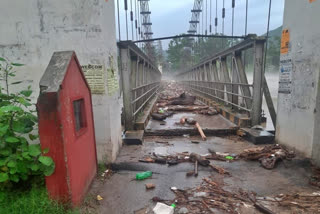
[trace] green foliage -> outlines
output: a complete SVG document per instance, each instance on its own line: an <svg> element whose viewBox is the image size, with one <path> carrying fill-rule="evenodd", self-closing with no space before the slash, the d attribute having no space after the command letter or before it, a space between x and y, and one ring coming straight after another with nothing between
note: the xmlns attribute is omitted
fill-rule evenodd
<svg viewBox="0 0 320 214"><path fill-rule="evenodd" d="M0 213L7 214L23 214L27 213L32 214L45 214L43 213L52 214L74 214L81 213L77 210L68 209L61 204L55 201L49 200L45 187L41 186L42 187L32 187L31 189L25 190L4 191L0 192Z"/></svg>
<svg viewBox="0 0 320 214"><path fill-rule="evenodd" d="M10 93L9 89L11 85L16 85L22 82L10 82L10 77L14 77L17 72L13 69L17 66L23 66L23 64L16 63L12 63L3 58L0 57L0 80L3 80L4 86L1 83L0 92L0 189L7 186L11 186L13 183L17 183L21 181L25 181L30 177L36 175L44 175L49 176L54 172L55 166L54 162L50 157L44 156L49 150L44 150L42 151L39 144L34 144L30 145L29 143L35 140L39 137L31 133L36 129L37 122L37 118L33 113L31 100L30 97L32 93L31 87L16 93Z"/></svg>
<svg viewBox="0 0 320 214"><path fill-rule="evenodd" d="M221 51L226 49L232 45L232 41L235 44L240 41L236 40L216 38L208 37L210 38L199 38L193 40L189 38L184 37L182 38L175 38L170 41L167 53L168 53L168 59L171 65L171 68L174 72L184 70L189 67L193 65L198 63L205 58L213 55Z"/></svg>
<svg viewBox="0 0 320 214"><path fill-rule="evenodd" d="M169 46L167 52L168 55L167 60L170 65L170 70L173 72L178 72L186 69L198 63L202 60L206 58L214 55L242 41L237 39L215 38L210 37L208 38L195 38L193 41L189 38L178 38L170 40ZM271 70L267 67L270 67L274 71L278 72L279 63L280 59L280 46L282 25L280 27L270 31L269 36L267 54L267 58L266 62L267 70L265 71ZM243 54L247 60L245 65L249 70L253 68L253 49L247 49Z"/></svg>

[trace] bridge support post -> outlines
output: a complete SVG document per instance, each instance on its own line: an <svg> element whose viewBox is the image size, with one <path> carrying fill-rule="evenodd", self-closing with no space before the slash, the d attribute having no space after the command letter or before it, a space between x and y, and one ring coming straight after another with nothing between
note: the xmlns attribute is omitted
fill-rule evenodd
<svg viewBox="0 0 320 214"><path fill-rule="evenodd" d="M128 130L133 130L134 126L133 121L133 111L131 101L132 103L132 91L131 93L133 79L131 77L131 61L130 56L129 49L120 49L121 70L122 82L124 111L125 129Z"/></svg>
<svg viewBox="0 0 320 214"><path fill-rule="evenodd" d="M253 100L251 114L251 124L252 126L260 124L261 117L261 113L263 90L264 66L263 68L264 46L264 40L260 41L261 40L256 40L254 46L254 65L253 86Z"/></svg>

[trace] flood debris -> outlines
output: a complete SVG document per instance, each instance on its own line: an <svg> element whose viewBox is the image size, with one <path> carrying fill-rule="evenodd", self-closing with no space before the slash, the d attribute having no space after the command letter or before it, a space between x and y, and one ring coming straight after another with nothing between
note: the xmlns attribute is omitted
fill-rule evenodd
<svg viewBox="0 0 320 214"><path fill-rule="evenodd" d="M300 192L302 193L288 194L280 194L273 197L266 197L269 199L263 198L258 198L257 196L257 201L261 203L266 203L267 202L270 206L268 207L279 207L282 211L283 209L282 213L319 213L320 211L320 192L306 193Z"/></svg>
<svg viewBox="0 0 320 214"><path fill-rule="evenodd" d="M102 199L104 198L99 195L97 195L96 199L99 201L104 200Z"/></svg>
<svg viewBox="0 0 320 214"><path fill-rule="evenodd" d="M210 164L209 166L215 171L219 173L219 174L223 174L230 175L230 173L223 168Z"/></svg>
<svg viewBox="0 0 320 214"><path fill-rule="evenodd" d="M177 97L171 98L169 103L167 104L172 105L194 105L196 98L195 96L191 96L187 94L184 92Z"/></svg>
<svg viewBox="0 0 320 214"><path fill-rule="evenodd" d="M216 182L209 178L204 178L202 184L194 188L188 189L181 191L174 191L176 196L174 200L176 203L178 209L184 208L188 209L188 213L194 214L203 213L215 213L214 210L224 211L228 213L239 213L240 207L245 207L244 203L252 205L252 209L254 209L252 201L249 198L247 193L239 192L230 192L223 189L223 185L220 185Z"/></svg>
<svg viewBox="0 0 320 214"><path fill-rule="evenodd" d="M206 110L210 107L206 106L200 106L196 105L190 106L184 106L179 105L175 106L170 106L169 105L168 110L173 111L188 111L186 112L192 111L196 112L196 113L202 110Z"/></svg>
<svg viewBox="0 0 320 214"><path fill-rule="evenodd" d="M155 184L150 183L146 183L148 184L145 184L147 190L154 189L155 188Z"/></svg>
<svg viewBox="0 0 320 214"><path fill-rule="evenodd" d="M143 159L139 159L139 162L150 163L154 163L155 161L155 160L149 157L147 157Z"/></svg>
<svg viewBox="0 0 320 214"><path fill-rule="evenodd" d="M151 115L152 119L162 121L166 119L166 118L171 116L175 113L174 112L168 111L169 112L159 113L152 113Z"/></svg>
<svg viewBox="0 0 320 214"><path fill-rule="evenodd" d="M197 141L191 141L191 143L195 144L199 144L201 142Z"/></svg>
<svg viewBox="0 0 320 214"><path fill-rule="evenodd" d="M309 184L310 184L316 187L320 188L320 168L314 167L312 169L312 175L309 180Z"/></svg>
<svg viewBox="0 0 320 214"><path fill-rule="evenodd" d="M164 121L168 117L172 116L176 112L193 112L197 114L201 114L210 116L215 115L219 113L214 107L210 107L196 100L196 96L193 96L178 85L173 83L168 83L164 88L164 90L159 93L157 102L156 107L151 114L152 119L160 121Z"/></svg>
<svg viewBox="0 0 320 214"><path fill-rule="evenodd" d="M225 190L223 181L219 180L219 182L213 180L213 177L204 177L200 185L193 188L185 189L179 189L175 187L170 188L176 196L173 200L165 200L155 197L151 200L155 202L163 202L168 206L172 203L176 203L176 211L183 211L188 210L188 213L192 214L205 213L232 213L236 214L241 213L263 213L267 214L284 213L319 213L320 209L320 192L288 194L281 194L274 196L258 197L256 193L247 191L242 189L234 190L236 189L229 190Z"/></svg>
<svg viewBox="0 0 320 214"><path fill-rule="evenodd" d="M294 151L290 151L285 148L284 146L277 144L273 145L269 145L262 147L257 147L246 149L238 156L241 158L247 160L259 160L262 166L267 169L273 169L278 161L285 160L285 159L290 160L295 157L295 155Z"/></svg>
<svg viewBox="0 0 320 214"><path fill-rule="evenodd" d="M153 152L153 156L149 156L145 157L144 158L139 160L139 162L149 163L168 164L168 166L176 165L180 163L187 162L192 162L194 165L194 171L187 172L186 175L188 177L193 176L197 176L198 174L198 165L200 165L204 167L211 167L212 169L220 174L225 175L231 175L229 172L222 168L218 166L213 165L210 161L211 160L220 160L226 161L225 157L221 155L217 155L217 153L214 154L216 155L208 154L204 155L200 155L196 153L182 152L184 153L178 153L174 155L160 156L154 153Z"/></svg>
<svg viewBox="0 0 320 214"><path fill-rule="evenodd" d="M196 178L198 175L198 160L195 160L194 163L194 174L193 174Z"/></svg>
<svg viewBox="0 0 320 214"><path fill-rule="evenodd" d="M174 212L174 208L173 206L169 206L163 203L159 202L157 202L157 203L153 210L154 214L173 214Z"/></svg>
<svg viewBox="0 0 320 214"><path fill-rule="evenodd" d="M186 123L190 125L194 125L197 129L201 136L204 141L206 140L206 137L200 125L196 120L192 118L188 118L182 117L180 120L180 124L184 125Z"/></svg>
<svg viewBox="0 0 320 214"><path fill-rule="evenodd" d="M195 153L191 153L190 156L189 155L191 161L193 162L197 161L201 166L209 166L210 162L209 160L208 160L204 157L200 156L200 155Z"/></svg>

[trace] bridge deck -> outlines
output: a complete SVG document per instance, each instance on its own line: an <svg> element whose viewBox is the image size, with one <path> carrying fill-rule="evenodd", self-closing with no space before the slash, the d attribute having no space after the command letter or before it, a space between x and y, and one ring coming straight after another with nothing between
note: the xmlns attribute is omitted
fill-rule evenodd
<svg viewBox="0 0 320 214"><path fill-rule="evenodd" d="M312 166L309 161L300 157L296 157L290 161L284 160L280 162L271 171L262 167L258 161L249 161L239 157L247 149L259 149L266 145L254 145L233 133L238 127L220 115L209 116L200 114L196 112L177 112L172 116L161 122L155 120L151 120L145 130L145 134L154 136L145 136L143 145L124 145L116 161L111 167L115 174L107 178L100 178L92 185L91 194L95 196L100 194L104 199L91 207L98 213L114 213L125 214L129 213L140 214L151 214L156 203L151 200L155 197L164 199L167 204L176 203L176 214L181 207L187 207L190 213L226 213L224 206L231 208L239 213L260 213L253 205L250 199L242 201L232 196L236 194L240 197L247 198L246 194L253 192L261 199L259 203L277 213L292 213L292 207L281 207L278 202L270 202L274 197L280 194L311 194L316 190L308 183L312 173ZM233 161L209 159L211 164L230 173L230 175L221 174L209 167L199 166L199 175L189 177L185 175L194 169L194 163L190 161L184 161L184 157L189 157L192 152L206 157L212 150L221 155L225 154L237 158ZM208 136L206 141L202 140L194 126L179 124L181 117L191 117L198 121ZM209 196L200 198L194 195L204 185L203 178L209 179L218 185L214 189L222 193L214 193L206 187L200 191L206 191ZM178 87L172 85L171 90L165 90L159 95L159 99L176 96L183 91ZM135 174L144 171L153 171L152 178L140 181L135 180ZM189 196L179 195L179 191L175 193L169 188L176 187ZM145 185L150 183L155 184L155 189L147 190ZM179 159L180 163L170 166L168 160L176 160ZM157 163L156 158L166 159L167 164ZM210 211L203 204L203 200L209 203ZM213 134L221 136L209 136ZM104 183L98 180L103 179ZM197 105L202 104L197 101ZM187 134L191 136L181 136ZM212 197L216 200L211 201Z"/></svg>

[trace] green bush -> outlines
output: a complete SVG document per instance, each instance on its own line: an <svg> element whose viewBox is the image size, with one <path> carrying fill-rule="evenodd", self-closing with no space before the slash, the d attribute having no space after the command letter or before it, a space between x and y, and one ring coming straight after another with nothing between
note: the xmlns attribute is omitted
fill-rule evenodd
<svg viewBox="0 0 320 214"><path fill-rule="evenodd" d="M32 91L30 85L27 89L14 93L10 93L10 86L19 84L22 82L10 82L10 78L14 77L17 72L13 69L18 66L23 66L22 64L12 63L5 59L0 57L0 78L1 82L0 93L0 190L8 186L12 186L13 183L17 183L21 181L25 181L29 178L35 175L41 175L50 176L54 171L55 165L51 157L43 156L48 153L48 149L42 150L41 149L39 144L28 144L37 139L38 135L31 134L37 129L37 118L35 115L34 106L31 102L30 98Z"/></svg>

